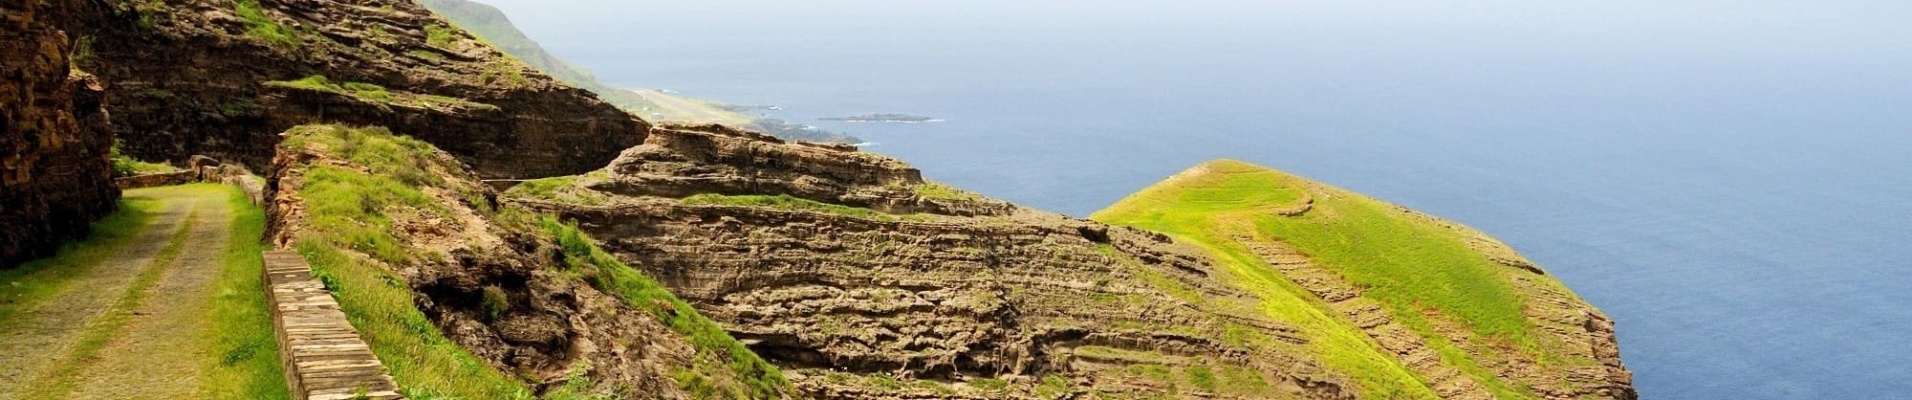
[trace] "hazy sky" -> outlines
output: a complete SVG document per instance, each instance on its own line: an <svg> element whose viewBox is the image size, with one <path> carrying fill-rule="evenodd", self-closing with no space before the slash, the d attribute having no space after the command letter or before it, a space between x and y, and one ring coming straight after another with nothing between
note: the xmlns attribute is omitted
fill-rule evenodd
<svg viewBox="0 0 1912 400"><path fill-rule="evenodd" d="M1349 27L1373 28L1362 34L1390 38L1407 46L1423 40L1462 37L1509 46L1567 47L1585 51L1653 51L1686 50L1751 55L1778 50L1798 51L1798 55L1840 56L1860 52L1912 49L1911 1L1520 1L1276 1L1254 0L1103 1L976 0L951 2L901 2L885 0L823 0L798 2L761 0L697 1L549 0L487 0L508 12L532 36L569 39L579 35L631 30L630 23L655 27L646 31L681 30L687 33L705 33L703 26L736 27L739 20L760 23L762 33L799 29L873 33L945 32L983 30L1066 30L1074 28L1119 26L1142 31L1227 33L1238 32L1275 32L1309 33L1308 26L1332 29L1337 37L1351 34ZM656 40L661 38L597 37L601 40Z"/></svg>

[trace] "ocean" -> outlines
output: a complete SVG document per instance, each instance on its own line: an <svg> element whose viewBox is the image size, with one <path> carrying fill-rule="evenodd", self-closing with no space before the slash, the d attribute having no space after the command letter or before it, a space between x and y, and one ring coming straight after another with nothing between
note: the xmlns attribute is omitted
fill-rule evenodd
<svg viewBox="0 0 1912 400"><path fill-rule="evenodd" d="M898 157L924 170L928 178L1035 207L1082 217L1181 169L1215 158L1234 158L1274 167L1468 224L1512 244L1616 320L1625 361L1644 399L1894 399L1912 394L1912 175L1912 23L1912 4L1846 1L1804 3L1699 1L1676 5L1642 1L1264 2L1218 0L1108 2L991 0L921 4L869 0L662 2L493 0L547 48L619 86L674 89L686 96L782 108L775 116L857 135L875 143L866 150ZM817 118L904 112L947 120L924 124L817 122Z"/></svg>

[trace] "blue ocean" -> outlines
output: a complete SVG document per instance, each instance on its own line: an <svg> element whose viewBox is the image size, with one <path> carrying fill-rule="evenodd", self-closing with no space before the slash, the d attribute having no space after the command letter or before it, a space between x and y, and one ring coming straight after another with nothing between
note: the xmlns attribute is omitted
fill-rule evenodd
<svg viewBox="0 0 1912 400"><path fill-rule="evenodd" d="M907 160L935 180L1040 208L1082 217L1181 169L1215 158L1235 158L1285 170L1469 224L1514 245L1617 320L1623 355L1644 398L1657 400L1892 399L1912 397L1912 22L1912 3L1852 1L1811 2L1475 1L1460 2L1152 0L1124 2L1049 1L891 2L873 0L657 2L582 0L559 6L523 0L493 1L545 46L618 86L661 88L735 104L782 106L775 116L861 136L874 144L865 149ZM945 119L938 124L877 124L816 121L866 113L908 113Z"/></svg>

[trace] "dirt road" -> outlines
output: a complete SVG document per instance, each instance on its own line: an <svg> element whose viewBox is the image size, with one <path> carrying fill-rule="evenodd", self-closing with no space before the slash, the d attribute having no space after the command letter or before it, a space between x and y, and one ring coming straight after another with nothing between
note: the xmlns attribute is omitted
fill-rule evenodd
<svg viewBox="0 0 1912 400"><path fill-rule="evenodd" d="M63 265L54 282L35 282L51 288L52 293L7 306L19 310L7 321L0 321L0 399L66 398L71 399L192 398L202 386L201 360L212 356L201 338L213 316L207 315L223 253L228 245L233 211L223 189L204 185L133 190L126 197L159 201L159 210L134 240L108 252L105 258L89 265Z"/></svg>

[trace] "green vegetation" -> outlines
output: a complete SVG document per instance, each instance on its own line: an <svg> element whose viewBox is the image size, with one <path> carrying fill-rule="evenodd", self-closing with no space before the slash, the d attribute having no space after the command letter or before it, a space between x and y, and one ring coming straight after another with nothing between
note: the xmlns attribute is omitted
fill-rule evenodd
<svg viewBox="0 0 1912 400"><path fill-rule="evenodd" d="M609 196L597 191L581 186L579 181L585 177L577 176L562 176L532 180L523 182L505 192L511 196L546 200L563 203L590 205L603 205L610 202Z"/></svg>
<svg viewBox="0 0 1912 400"><path fill-rule="evenodd" d="M1502 398L1525 398L1520 389L1509 387L1434 330L1429 315L1438 315L1471 328L1482 340L1530 350L1538 346L1527 334L1531 324L1523 313L1523 300L1496 264L1469 246L1462 234L1425 217L1410 215L1386 203L1320 185L1321 196L1304 193L1311 184L1299 178L1241 162L1215 161L1136 194L1092 217L1096 220L1165 232L1210 250L1234 272L1233 283L1263 297L1270 315L1298 325L1318 340L1310 344L1314 352L1335 369L1354 375L1372 395L1392 395L1386 391L1410 387L1417 397L1429 395L1398 363L1386 357L1359 331L1325 308L1325 304L1274 270L1244 245L1243 240L1278 240L1308 255L1313 263L1338 273L1365 290L1364 296L1383 302L1398 321L1422 334L1443 355L1442 360L1487 383ZM1312 211L1293 217L1279 215L1273 210L1297 208L1312 199Z"/></svg>
<svg viewBox="0 0 1912 400"><path fill-rule="evenodd" d="M503 13L492 7L471 2L436 0L427 0L420 3L455 23L457 27L506 54L564 83L594 92L607 102L627 110L638 110L648 104L642 97L629 91L616 89L601 82L590 72L565 62L550 54L512 25ZM510 75L494 74L493 79Z"/></svg>
<svg viewBox="0 0 1912 400"><path fill-rule="evenodd" d="M927 182L920 184L911 186L910 189L914 194L924 198L965 201L975 201L984 199L982 196L937 182Z"/></svg>
<svg viewBox="0 0 1912 400"><path fill-rule="evenodd" d="M427 44L434 47L449 48L458 38L458 33L456 29L452 27L440 24L425 25L424 30L427 35Z"/></svg>
<svg viewBox="0 0 1912 400"><path fill-rule="evenodd" d="M823 213L860 218L892 221L900 218L897 216L879 212L867 208L855 207L826 203L784 195L735 195L701 194L685 198L682 203L689 205L713 205L767 207L784 210Z"/></svg>
<svg viewBox="0 0 1912 400"><path fill-rule="evenodd" d="M444 336L414 304L411 291L393 271L380 265L407 265L415 255L396 235L390 215L394 212L419 212L447 216L448 211L418 188L441 180L430 172L431 146L413 138L397 136L382 128L351 128L336 126L302 126L290 130L281 146L288 148L324 147L329 154L348 160L361 169L327 165L308 166L300 192L306 206L308 233L295 243L298 250L338 300L344 312L410 398L518 399L531 397L522 382L495 369Z"/></svg>
<svg viewBox="0 0 1912 400"><path fill-rule="evenodd" d="M564 255L567 269L580 275L594 287L622 298L630 306L647 311L674 331L685 336L698 350L697 361L700 365L713 364L724 368L702 368L679 371L677 381L700 399L711 398L741 399L746 398L774 398L787 391L790 385L778 370L745 347L714 322L703 316L655 280L625 265L595 245L594 241L574 226L549 217L539 218L537 224L541 231L555 238ZM742 387L729 387L709 375L711 370L727 370Z"/></svg>
<svg viewBox="0 0 1912 400"><path fill-rule="evenodd" d="M260 107L253 99L247 98L242 98L219 103L220 114L229 117L256 116L260 114Z"/></svg>
<svg viewBox="0 0 1912 400"><path fill-rule="evenodd" d="M500 61L489 64L487 71L480 74L480 81L490 84L500 84L512 87L521 87L529 84L529 79L524 75L523 70L516 62L508 61Z"/></svg>
<svg viewBox="0 0 1912 400"><path fill-rule="evenodd" d="M285 47L295 47L301 44L303 40L301 33L297 31L284 26L267 14L258 0L233 0L235 12L249 27L247 34L260 39L269 43Z"/></svg>
<svg viewBox="0 0 1912 400"><path fill-rule="evenodd" d="M54 256L25 263L13 269L0 271L0 325L21 321L13 315L20 311L21 306L50 301L52 296L70 286L72 279L83 275L120 251L136 239L144 227L151 223L161 204L158 200L135 198L121 198L118 211L91 225L90 232L86 238L69 243L61 247Z"/></svg>
<svg viewBox="0 0 1912 400"><path fill-rule="evenodd" d="M177 172L182 170L167 164L147 162L135 159L122 153L117 140L110 151L110 158L114 177L122 177L148 174Z"/></svg>
<svg viewBox="0 0 1912 400"><path fill-rule="evenodd" d="M116 0L114 5L119 12L131 12L135 14L135 26L144 29L151 29L157 25L157 14L166 10L167 6L163 0Z"/></svg>
<svg viewBox="0 0 1912 400"><path fill-rule="evenodd" d="M447 219L451 210L419 188L445 183L434 171L434 160L450 162L425 143L378 128L353 128L334 126L302 126L289 131L283 146L290 148L322 147L327 154L350 161L351 166L307 165L299 195L305 200L307 233L296 246L339 300L344 311L411 398L527 398L526 383L498 371L445 338L413 304L411 291L389 266L409 265L421 257L395 233L391 215L419 215ZM709 399L771 398L787 392L790 384L777 370L651 278L617 261L574 226L514 209L498 210L478 209L507 229L538 234L556 244L563 262L561 273L617 296L683 335L698 350L695 365L672 374L685 390ZM502 289L485 288L481 307L494 318L510 310ZM553 398L577 398L585 387L566 386Z"/></svg>
<svg viewBox="0 0 1912 400"><path fill-rule="evenodd" d="M244 192L235 187L224 186L230 194L228 202L234 211L231 236L221 260L221 268L210 314L214 317L202 338L208 340L217 357L209 357L203 369L207 374L204 381L219 383L207 386L203 398L240 400L251 399L282 399L289 398L267 301L261 288L263 267L260 255L265 250L264 235L266 217L263 209L251 202Z"/></svg>
<svg viewBox="0 0 1912 400"><path fill-rule="evenodd" d="M1279 273L1234 238L1254 232L1246 223L1279 216L1267 210L1304 199L1298 182L1252 165L1230 162L1206 163L1198 173L1180 175L1136 194L1090 217L1095 220L1164 232L1208 250L1232 273L1224 280L1263 299L1260 309L1271 317L1297 326L1310 340L1307 348L1330 368L1353 378L1369 398L1437 398L1430 388L1355 326L1328 309L1323 302Z"/></svg>
<svg viewBox="0 0 1912 400"><path fill-rule="evenodd" d="M132 319L134 312L144 301L152 287L164 276L165 266L171 264L183 250L192 225L198 221L196 210L182 221L182 228L173 232L166 245L147 265L133 266L140 269L126 290L107 308L90 321L77 342L72 345L60 359L67 361L57 365L45 376L52 380L36 382L22 398L60 398L72 393L77 386L79 374L106 346Z"/></svg>
<svg viewBox="0 0 1912 400"><path fill-rule="evenodd" d="M498 109L495 106L447 96L401 92L394 92L375 84L356 82L335 82L322 75L313 75L298 80L266 82L267 86L325 92L346 95L367 101L413 107L435 107L446 106L459 108Z"/></svg>

